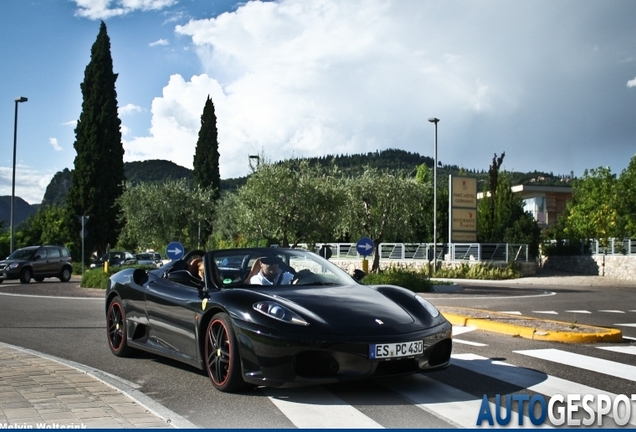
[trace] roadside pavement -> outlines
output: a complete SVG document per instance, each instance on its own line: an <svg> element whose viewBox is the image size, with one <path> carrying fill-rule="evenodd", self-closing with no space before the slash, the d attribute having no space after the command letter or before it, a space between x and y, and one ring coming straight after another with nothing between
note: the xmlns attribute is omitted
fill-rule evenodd
<svg viewBox="0 0 636 432"><path fill-rule="evenodd" d="M75 429L94 428L196 428L194 424L165 408L119 379L103 372L91 369L83 365L7 344L0 343L0 428L24 429L29 428Z"/></svg>

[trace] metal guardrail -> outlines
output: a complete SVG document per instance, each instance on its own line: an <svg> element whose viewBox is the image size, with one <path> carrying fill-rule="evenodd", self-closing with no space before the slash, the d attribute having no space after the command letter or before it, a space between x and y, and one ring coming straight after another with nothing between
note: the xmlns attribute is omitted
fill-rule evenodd
<svg viewBox="0 0 636 432"><path fill-rule="evenodd" d="M437 260L466 261L529 261L528 244L486 243L461 243L441 244L437 243L435 253ZM433 260L433 243L381 243L378 249L381 260ZM356 243L316 243L313 249L317 254L324 245L330 247L332 254L331 259L344 259L363 258L357 253ZM298 247L309 249L308 244L299 244Z"/></svg>

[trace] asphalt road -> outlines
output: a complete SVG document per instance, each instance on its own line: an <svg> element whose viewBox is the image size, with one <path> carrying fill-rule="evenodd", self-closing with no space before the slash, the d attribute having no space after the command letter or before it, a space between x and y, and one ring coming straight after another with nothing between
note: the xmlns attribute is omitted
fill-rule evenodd
<svg viewBox="0 0 636 432"><path fill-rule="evenodd" d="M45 283L24 285L7 282L0 285L0 341L71 360L107 372L129 383L156 401L201 427L220 428L361 427L411 428L464 426L474 427L482 396L509 393L550 394L555 388L563 392L611 392L617 394L636 394L636 345L632 339L602 347L590 345L570 345L533 341L463 328L455 328L452 366L445 370L427 375L365 381L338 385L285 390L258 388L235 394L225 394L215 391L202 371L148 354L126 359L117 358L110 353L106 340L103 291L81 289L76 282L62 284L48 279ZM559 319L566 316L566 310L578 310L579 322L606 326L615 321L636 322L635 290L625 286L568 286L561 283L537 286L531 284L465 283L462 290L426 295L434 304L486 308ZM558 315L541 313L550 310ZM517 366L510 375L510 366ZM625 326L630 333L633 327ZM623 312L599 312L603 310Z"/></svg>

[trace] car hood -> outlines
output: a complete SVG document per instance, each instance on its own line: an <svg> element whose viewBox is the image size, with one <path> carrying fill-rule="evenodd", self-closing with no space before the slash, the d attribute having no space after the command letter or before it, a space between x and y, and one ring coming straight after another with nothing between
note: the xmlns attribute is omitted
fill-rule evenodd
<svg viewBox="0 0 636 432"><path fill-rule="evenodd" d="M28 261L26 260L20 260L12 259L10 260L0 260L0 264L9 265L13 263L23 263Z"/></svg>
<svg viewBox="0 0 636 432"><path fill-rule="evenodd" d="M292 287L288 285L280 288L269 288L262 293L274 297L280 302L306 316L312 321L317 321L329 327L351 330L358 330L363 328L388 329L413 324L416 320L405 308L376 290L363 285L312 287Z"/></svg>

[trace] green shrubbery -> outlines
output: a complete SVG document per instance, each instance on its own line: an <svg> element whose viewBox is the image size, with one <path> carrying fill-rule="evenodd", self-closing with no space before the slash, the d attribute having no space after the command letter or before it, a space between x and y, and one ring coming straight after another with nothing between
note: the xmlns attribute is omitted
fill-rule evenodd
<svg viewBox="0 0 636 432"><path fill-rule="evenodd" d="M490 264L479 263L471 265L464 263L459 266L455 267L438 268L434 273L434 277L443 278L473 279L494 280L498 280L520 278L522 275L513 262L503 268L499 267L495 267Z"/></svg>
<svg viewBox="0 0 636 432"><path fill-rule="evenodd" d="M109 268L109 273L104 273L103 269L102 267L85 270L84 274L81 281L80 286L84 288L90 288L105 289L107 288L108 280L112 274L116 273L122 269L131 267L135 268L139 268L147 270L155 270L155 267L130 265L131 266L125 266Z"/></svg>
<svg viewBox="0 0 636 432"><path fill-rule="evenodd" d="M427 275L421 272L417 272L409 270L394 268L389 268L389 269L375 273L371 273L365 276L362 282L368 285L374 285L387 284L400 286L411 290L415 292L428 292L432 291L432 285Z"/></svg>

